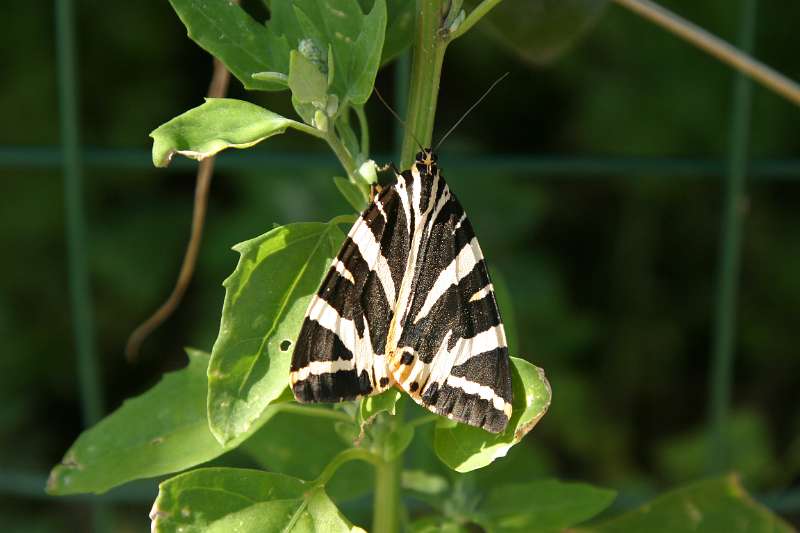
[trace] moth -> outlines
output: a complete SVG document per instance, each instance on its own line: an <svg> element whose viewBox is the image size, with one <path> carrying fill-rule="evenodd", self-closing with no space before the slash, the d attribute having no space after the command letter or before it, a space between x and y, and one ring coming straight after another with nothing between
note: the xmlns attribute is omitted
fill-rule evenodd
<svg viewBox="0 0 800 533"><path fill-rule="evenodd" d="M395 386L409 394L414 401L436 414L495 433L504 431L512 414L512 385L506 337L486 264L468 217L442 176L433 149L419 151L411 168L395 174L395 182L381 190L355 223L308 308L292 357L290 381L294 397L300 402L340 402L382 392Z"/></svg>

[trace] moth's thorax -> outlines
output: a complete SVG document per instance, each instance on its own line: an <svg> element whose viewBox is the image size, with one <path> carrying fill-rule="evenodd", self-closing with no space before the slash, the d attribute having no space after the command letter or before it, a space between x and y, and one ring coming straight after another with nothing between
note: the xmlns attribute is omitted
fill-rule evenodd
<svg viewBox="0 0 800 533"><path fill-rule="evenodd" d="M438 158L431 148L427 148L417 153L415 159L415 166L420 175L426 175L433 176L438 172L438 168L437 164Z"/></svg>

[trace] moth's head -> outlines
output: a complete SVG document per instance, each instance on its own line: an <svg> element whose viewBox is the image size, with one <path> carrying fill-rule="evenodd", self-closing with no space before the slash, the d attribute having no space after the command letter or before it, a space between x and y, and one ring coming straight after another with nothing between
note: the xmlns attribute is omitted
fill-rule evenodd
<svg viewBox="0 0 800 533"><path fill-rule="evenodd" d="M424 165L430 169L430 167L435 166L438 159L432 148L426 148L416 154L416 162Z"/></svg>

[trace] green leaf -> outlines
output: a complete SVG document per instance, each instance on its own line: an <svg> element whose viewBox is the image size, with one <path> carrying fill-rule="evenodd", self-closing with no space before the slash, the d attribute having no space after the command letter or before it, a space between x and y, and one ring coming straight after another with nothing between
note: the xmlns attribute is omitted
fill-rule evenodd
<svg viewBox="0 0 800 533"><path fill-rule="evenodd" d="M264 26L254 20L240 7L225 0L170 0L193 40L222 61L247 89L264 90L283 90L287 86L281 78L253 76L265 72L289 75L290 52L309 42L319 51L331 50L334 65L327 65L323 73L331 72L333 76L332 92L338 96L343 107L347 102L363 104L371 93L377 71L381 60L387 21L387 9L385 0L374 0L367 15L363 12L357 0L298 0L291 2L269 2L270 18ZM410 44L413 27L413 6L404 0L392 0L392 15L396 16L395 28L387 53L394 55ZM320 58L320 66L327 62L327 58Z"/></svg>
<svg viewBox="0 0 800 533"><path fill-rule="evenodd" d="M234 246L241 256L235 271L224 283L226 290L219 335L214 345L208 371L209 379L208 411L211 430L221 443L225 443L248 431L266 408L288 387L289 367L292 350L311 296L315 293L330 262L337 252L344 237L337 224L342 221L335 219L329 223L298 223L276 228L259 237Z"/></svg>
<svg viewBox="0 0 800 533"><path fill-rule="evenodd" d="M237 446L247 434L223 447L218 443L209 430L206 408L208 354L188 349L189 365L178 371L167 374L157 385L138 397L128 400L117 410L83 433L66 453L61 464L52 469L47 487L48 493L62 495L91 492L100 493L132 480L157 476L182 470L206 462ZM270 418L267 414L252 426L256 428Z"/></svg>
<svg viewBox="0 0 800 533"><path fill-rule="evenodd" d="M416 3L408 0L386 0L387 14L387 24L382 54L381 64L385 65L410 46L413 40L415 24L415 13ZM374 0L359 0L363 10L371 10L374 4Z"/></svg>
<svg viewBox="0 0 800 533"><path fill-rule="evenodd" d="M331 91L338 96L341 107L348 103L363 104L369 99L380 62L386 26L386 9L385 0L376 0L370 12L366 16L356 0L298 0L292 3L295 19L294 25L299 26L301 35L306 39L310 39L318 50L331 50L335 68ZM288 21L287 8L280 8L275 4L275 13Z"/></svg>
<svg viewBox="0 0 800 533"><path fill-rule="evenodd" d="M238 533L271 531L294 532L345 532L364 531L355 527L342 515L321 487L315 487L301 480L284 475L253 470L226 468L206 468L188 472L161 483L158 496L150 513L152 531L162 533L172 532L188 533L197 532L220 533L234 531Z"/></svg>
<svg viewBox="0 0 800 533"><path fill-rule="evenodd" d="M353 154L356 158L358 163L359 158L367 155L361 153L359 139L354 130L350 120L349 106L336 117L335 125L336 131L339 137L349 153Z"/></svg>
<svg viewBox="0 0 800 533"><path fill-rule="evenodd" d="M405 0L387 0L387 26L382 55L382 63L385 64L409 47L413 41L415 25L415 13L416 3Z"/></svg>
<svg viewBox="0 0 800 533"><path fill-rule="evenodd" d="M491 490L481 503L475 520L488 530L495 533L518 532L555 532L585 521L601 512L613 502L616 493L611 490L597 488L583 483L567 483L554 480L543 480L534 482L501 486Z"/></svg>
<svg viewBox="0 0 800 533"><path fill-rule="evenodd" d="M293 50L290 55L290 63L288 80L288 84L294 99L303 104L316 104L317 106L324 107L327 101L327 89L328 85L326 77L315 64L298 51Z"/></svg>
<svg viewBox="0 0 800 533"><path fill-rule="evenodd" d="M346 441L340 437L334 427L336 423L333 418L324 418L280 411L260 430L247 439L239 448L266 470L285 474L304 479L316 479L331 460L342 451L351 447L353 441ZM361 461L350 461L339 467L334 476L325 486L338 502L362 496L370 491L373 479L371 466Z"/></svg>
<svg viewBox="0 0 800 533"><path fill-rule="evenodd" d="M259 72L252 74L252 78L258 80L265 81L269 81L274 83L279 84L285 88L289 88L288 75L276 72L265 71L263 72Z"/></svg>
<svg viewBox="0 0 800 533"><path fill-rule="evenodd" d="M718 532L733 533L762 533L793 532L793 528L766 508L754 501L746 492L734 474L725 477L702 481L668 492L639 508L595 525L574 530L583 533L635 533L639 532L656 533L669 533L679 531L690 531L698 533L714 533Z"/></svg>
<svg viewBox="0 0 800 533"><path fill-rule="evenodd" d="M515 0L499 3L479 25L491 37L517 54L523 59L536 65L547 63L556 59L573 45L593 24L598 19L609 0Z"/></svg>
<svg viewBox="0 0 800 533"><path fill-rule="evenodd" d="M531 430L546 412L550 404L551 390L542 370L522 359L511 357L514 401L512 417L504 433L496 435L479 428L447 421L438 422L435 432L434 445L437 455L447 466L461 473L484 467L498 458L503 456Z"/></svg>
<svg viewBox="0 0 800 533"><path fill-rule="evenodd" d="M361 187L346 178L340 177L334 177L333 179L336 186L339 191L356 212L361 213L367 206L367 194L366 187Z"/></svg>
<svg viewBox="0 0 800 533"><path fill-rule="evenodd" d="M362 426L367 423L381 412L386 412L394 416L396 412L396 404L402 396L401 392L395 388L391 388L378 395L372 396L368 396L360 401L359 420Z"/></svg>
<svg viewBox="0 0 800 533"><path fill-rule="evenodd" d="M208 98L205 103L182 114L165 123L150 133L154 142L152 152L153 164L158 167L164 167L168 165L175 153L199 160L212 156L226 148L248 148L267 138L284 132L287 127L304 128L301 124L276 114L256 105L235 99L215 98Z"/></svg>
<svg viewBox="0 0 800 533"><path fill-rule="evenodd" d="M172 6L187 29L189 37L204 49L222 61L228 69L249 90L285 90L286 84L277 80L254 78L253 74L266 71L288 74L289 51L290 47L286 37L268 29L250 17L241 7L227 0L169 0Z"/></svg>

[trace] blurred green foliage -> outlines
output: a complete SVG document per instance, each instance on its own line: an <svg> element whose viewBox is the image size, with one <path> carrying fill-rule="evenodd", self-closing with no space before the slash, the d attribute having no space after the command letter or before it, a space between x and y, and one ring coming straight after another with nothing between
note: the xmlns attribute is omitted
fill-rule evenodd
<svg viewBox="0 0 800 533"><path fill-rule="evenodd" d="M545 368L557 394L550 412L532 437L479 479L514 481L514 461L538 465L542 474L576 478L621 490L618 505L631 504L666 486L704 475L703 445L708 359L721 200L719 180L640 175L591 180L526 175L446 171L459 154L509 154L725 157L730 109L730 70L619 8L610 6L576 47L547 68L532 67L476 30L452 46L445 64L437 123L443 132L500 72L513 72L447 142L439 155L444 171L470 215L487 255L508 286L518 327L518 352ZM179 312L146 343L143 360L131 367L121 357L126 336L170 291L189 231L193 173L92 168L86 175L93 293L107 409L153 385L164 371L184 365L183 345L209 348L216 334L224 292L220 284L237 263L231 245L267 231L273 223L328 219L348 208L329 177L339 169L332 167L300 176L289 165L257 171L218 172L213 183L207 230L195 280ZM0 469L46 472L81 431L67 293L61 179L58 171L0 167L3 198L0 233L6 259L0 267L0 331L6 340L0 364ZM758 493L796 486L800 475L800 416L796 410L799 369L795 336L800 293L800 181L751 184L745 235L735 381L734 458L748 488ZM210 59L189 40L168 3L120 4L106 10L78 2L82 136L87 147L149 149L148 131L180 112L200 104L211 73ZM0 146L55 146L58 141L52 3L17 3L1 40L5 54L0 100L6 103ZM800 148L795 107L757 87L753 95L752 156L797 158ZM794 24L800 8L788 4L761 3L757 55L795 79L800 77ZM0 512L8 530L43 531L85 526L86 507L48 501L5 497ZM663 3L728 39L736 34L736 15L728 0L697 3L675 0ZM394 123L379 103L367 103L375 152L390 154ZM294 133L274 139L258 150L304 154L325 148ZM284 93L247 94L246 98L286 116L294 116ZM119 517L121 532L145 528L148 502ZM377 81L383 93L392 95L391 70L384 70ZM235 82L230 95L246 97Z"/></svg>

